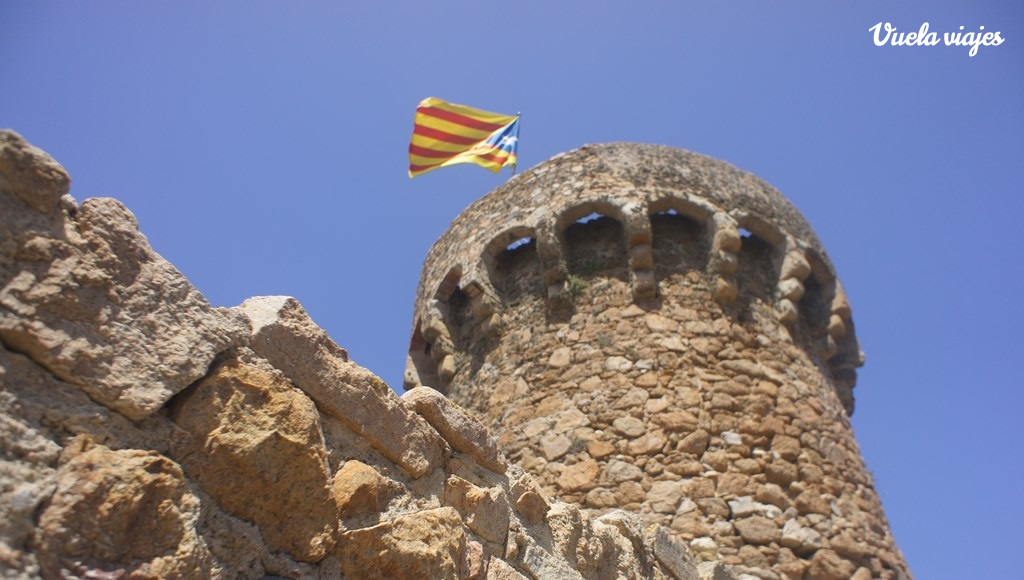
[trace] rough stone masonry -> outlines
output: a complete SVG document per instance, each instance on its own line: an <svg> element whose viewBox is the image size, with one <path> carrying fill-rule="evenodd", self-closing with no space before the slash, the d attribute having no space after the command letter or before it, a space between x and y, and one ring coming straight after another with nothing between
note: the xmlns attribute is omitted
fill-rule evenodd
<svg viewBox="0 0 1024 580"><path fill-rule="evenodd" d="M664 169L689 153L613 145L598 164L580 161L600 150L583 149L517 177L509 187L528 186L532 204L477 216L464 251L442 242L427 261L407 382L428 384L399 397L378 378L357 364L290 297L256 297L234 308L215 308L147 243L130 211L114 199L71 199L69 177L58 163L11 131L0 131L0 578L661 578L681 580L776 578L890 578L906 574L848 430L853 370L860 360L847 303L821 250L795 211L771 213L780 198L768 196L749 219L707 191L678 200L693 172L710 184L738 178L755 194L760 181L695 155L671 173ZM621 171L631 164L673 203L622 204ZM577 195L576 188L598 194L569 213L552 212L549 195ZM694 215L711 230L693 229ZM747 242L738 226L757 234ZM472 209L455 223L469 225Z"/></svg>
<svg viewBox="0 0 1024 580"><path fill-rule="evenodd" d="M556 157L513 179L467 208L428 252L420 283L405 379L406 389L430 385L483 418L498 435L504 453L534 477L545 493L583 507L594 518L621 508L640 515L648 525L662 525L703 559L724 561L743 574L762 579L908 578L908 568L892 537L870 475L864 465L849 423L857 368L863 364L846 295L816 235L793 205L768 184L723 162L681 150L647 145L612 144L585 147Z"/></svg>
<svg viewBox="0 0 1024 580"><path fill-rule="evenodd" d="M62 579L243 578L247 579L426 578L505 579L653 578L681 580L735 580L739 576L719 561L701 561L664 527L649 525L635 512L610 511L597 517L545 494L535 479L508 462L495 439L479 420L432 389L413 389L401 398L370 372L352 362L292 297L255 297L234 308L215 308L170 264L153 251L128 209L114 199L72 200L68 175L58 163L11 131L0 131L0 577Z"/></svg>

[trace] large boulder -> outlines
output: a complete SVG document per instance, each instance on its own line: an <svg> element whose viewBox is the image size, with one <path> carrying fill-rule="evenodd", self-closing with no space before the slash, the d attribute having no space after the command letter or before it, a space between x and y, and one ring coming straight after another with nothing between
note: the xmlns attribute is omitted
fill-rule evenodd
<svg viewBox="0 0 1024 580"><path fill-rule="evenodd" d="M96 446L74 457L58 471L56 490L42 514L35 535L35 546L44 577L59 578L157 578L210 576L216 564L196 529L201 504L191 491L180 468L175 462L153 451L131 450L112 450L103 446Z"/></svg>
<svg viewBox="0 0 1024 580"><path fill-rule="evenodd" d="M172 410L172 419L189 435L175 442L171 453L181 461L188 476L193 479L227 511L258 526L270 549L283 551L302 561L319 561L335 543L339 517L318 414L314 403L273 369L231 358L217 365L208 376L180 396Z"/></svg>
<svg viewBox="0 0 1024 580"><path fill-rule="evenodd" d="M215 355L246 338L246 320L229 310L213 308L177 269L153 251L139 230L135 217L120 202L107 198L90 199L78 207L66 193L69 180L61 167L46 154L28 144L14 132L0 131L0 272L0 341L9 349L25 354L65 381L76 384L97 401L133 419L140 419L159 409L169 398L205 374Z"/></svg>

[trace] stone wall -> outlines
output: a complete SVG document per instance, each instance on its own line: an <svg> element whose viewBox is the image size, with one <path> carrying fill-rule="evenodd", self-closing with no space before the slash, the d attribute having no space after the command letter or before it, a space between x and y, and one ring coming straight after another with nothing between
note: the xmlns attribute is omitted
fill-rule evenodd
<svg viewBox="0 0 1024 580"><path fill-rule="evenodd" d="M231 309L213 308L181 274L151 249L130 212L114 199L90 199L79 205L67 195L70 181L61 166L12 132L0 132L0 576L7 578L658 578L727 580L736 576L719 562L698 562L663 526L649 526L635 514L614 510L596 517L544 494L536 480L508 462L482 423L431 389L413 389L399 399L379 378L355 364L307 315L295 300L285 297L257 297Z"/></svg>
<svg viewBox="0 0 1024 580"><path fill-rule="evenodd" d="M584 507L594 517L623 508L667 529L704 559L720 559L759 579L909 578L848 422L857 367L862 363L848 300L817 237L792 205L767 184L720 161L665 147L617 144L586 147L557 157L518 177L470 206L431 249L421 278L405 386L430 385L486 419L512 461L534 476L546 493Z"/></svg>

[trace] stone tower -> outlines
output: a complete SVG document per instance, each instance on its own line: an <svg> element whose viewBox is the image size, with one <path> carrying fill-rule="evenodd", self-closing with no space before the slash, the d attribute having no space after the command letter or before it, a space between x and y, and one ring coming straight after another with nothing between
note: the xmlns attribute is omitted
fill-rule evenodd
<svg viewBox="0 0 1024 580"><path fill-rule="evenodd" d="M499 434L504 451L555 496L599 513L621 507L670 528L704 558L720 558L757 578L909 578L907 566L895 544L850 426L856 370L863 362L846 295L818 238L795 207L770 185L723 162L681 150L649 145L612 144L585 147L556 157L516 177L464 210L428 253L418 290L405 387L431 386L477 414Z"/></svg>

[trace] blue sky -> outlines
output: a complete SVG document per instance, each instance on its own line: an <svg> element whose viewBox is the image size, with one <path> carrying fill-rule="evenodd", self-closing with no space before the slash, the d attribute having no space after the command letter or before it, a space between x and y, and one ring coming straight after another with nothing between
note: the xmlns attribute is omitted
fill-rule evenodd
<svg viewBox="0 0 1024 580"><path fill-rule="evenodd" d="M425 251L464 207L508 178L468 166L443 169L412 180L406 176L406 153L415 105L428 95L504 113L523 112L519 158L523 169L588 142L633 141L678 146L726 160L773 183L802 210L825 244L850 297L867 365L860 371L854 426L896 536L917 578L1008 578L1020 575L1018 550L1024 403L1021 377L1024 263L1018 223L1024 209L1024 10L1018 1L826 1L518 2L34 2L9 0L0 9L0 126L13 128L60 160L71 173L75 197L116 196L134 212L155 249L176 265L215 305L232 306L253 295L292 294L352 357L400 389L415 288ZM969 56L967 47L875 46L869 28L881 21L914 32L926 21L934 32L1000 31L1005 42Z"/></svg>

